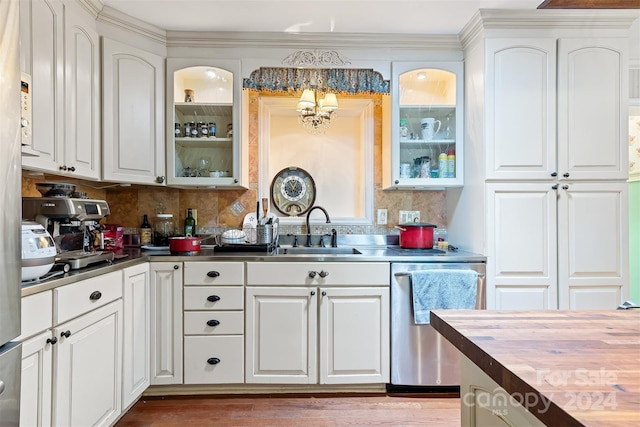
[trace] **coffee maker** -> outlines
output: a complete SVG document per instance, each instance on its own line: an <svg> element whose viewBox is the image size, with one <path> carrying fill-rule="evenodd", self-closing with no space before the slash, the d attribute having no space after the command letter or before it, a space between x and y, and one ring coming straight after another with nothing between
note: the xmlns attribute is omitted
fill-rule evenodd
<svg viewBox="0 0 640 427"><path fill-rule="evenodd" d="M77 269L101 261L110 261L114 259L114 254L109 251L96 251L92 231L99 229L99 221L109 215L110 211L106 201L62 196L46 196L42 197L22 197L22 219L35 221L41 224L47 230L54 240L58 251L56 262L67 264L72 269Z"/></svg>

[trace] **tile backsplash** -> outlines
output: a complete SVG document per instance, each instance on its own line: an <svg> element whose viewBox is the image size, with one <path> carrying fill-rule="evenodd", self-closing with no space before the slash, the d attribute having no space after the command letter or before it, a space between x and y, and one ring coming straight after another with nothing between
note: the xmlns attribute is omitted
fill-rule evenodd
<svg viewBox="0 0 640 427"><path fill-rule="evenodd" d="M254 210L257 198L258 178L258 139L255 133L258 118L257 102L250 102L249 147L249 189L229 190L201 189L183 189L141 185L121 186L117 184L77 180L65 177L23 171L22 184L22 196L40 196L35 186L36 182L69 182L77 185L77 191L86 192L89 198L106 199L112 213L103 223L123 225L128 232L135 232L142 222L143 215L147 214L153 227L156 213L169 213L173 214L176 225L183 224L187 208L197 208L197 229L199 233L214 234L223 229L241 227L246 214ZM342 234L396 234L400 210L415 210L421 212L421 222L429 222L441 227L446 225L446 194L444 190L427 191L382 191L381 186L382 181L381 106L375 107L374 180L370 185L374 186L374 209L388 209L388 224L383 226L336 224L335 228ZM304 226L283 225L280 232L295 233L307 232Z"/></svg>

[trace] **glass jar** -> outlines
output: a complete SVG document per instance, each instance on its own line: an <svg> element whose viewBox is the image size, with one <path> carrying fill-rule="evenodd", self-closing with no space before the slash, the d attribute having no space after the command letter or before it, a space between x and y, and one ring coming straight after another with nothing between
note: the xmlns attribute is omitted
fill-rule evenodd
<svg viewBox="0 0 640 427"><path fill-rule="evenodd" d="M180 137L182 136L181 125L180 123L175 123L174 134L175 137Z"/></svg>
<svg viewBox="0 0 640 427"><path fill-rule="evenodd" d="M195 122L193 121L189 123L190 129L190 137L198 137L198 129Z"/></svg>
<svg viewBox="0 0 640 427"><path fill-rule="evenodd" d="M202 122L198 122L197 128L198 130L198 137L208 137L209 131L208 125L206 123Z"/></svg>
<svg viewBox="0 0 640 427"><path fill-rule="evenodd" d="M208 125L209 129L209 137L215 137L216 131L216 123L212 122L211 121Z"/></svg>
<svg viewBox="0 0 640 427"><path fill-rule="evenodd" d="M169 246L169 238L174 236L174 226L173 215L171 214L161 213L163 214L157 214L154 229L154 240L153 242L155 246Z"/></svg>

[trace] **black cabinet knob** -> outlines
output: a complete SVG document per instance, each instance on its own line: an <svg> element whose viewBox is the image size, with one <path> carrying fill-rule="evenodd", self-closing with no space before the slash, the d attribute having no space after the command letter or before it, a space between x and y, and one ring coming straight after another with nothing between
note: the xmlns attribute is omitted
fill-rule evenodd
<svg viewBox="0 0 640 427"><path fill-rule="evenodd" d="M210 271L206 273L207 276L211 278L215 278L220 276L220 273L217 271Z"/></svg>
<svg viewBox="0 0 640 427"><path fill-rule="evenodd" d="M399 184L399 180L395 180L394 182L396 185Z"/></svg>
<svg viewBox="0 0 640 427"><path fill-rule="evenodd" d="M70 337L71 333L68 329L67 331L64 331L60 333L61 337L65 337L66 338Z"/></svg>
<svg viewBox="0 0 640 427"><path fill-rule="evenodd" d="M211 320L209 320L206 322L208 326L215 327L213 326L217 326L221 323L217 320L213 319Z"/></svg>
<svg viewBox="0 0 640 427"><path fill-rule="evenodd" d="M322 270L319 274L320 277L323 278L327 277L329 274L329 272Z"/></svg>
<svg viewBox="0 0 640 427"><path fill-rule="evenodd" d="M563 185L562 188L564 190L566 190L570 187L567 185Z"/></svg>
<svg viewBox="0 0 640 427"><path fill-rule="evenodd" d="M556 172L552 172L551 175L553 177L557 177L558 173Z"/></svg>
<svg viewBox="0 0 640 427"><path fill-rule="evenodd" d="M310 292L311 296L313 296L317 293L314 291L312 291Z"/></svg>
<svg viewBox="0 0 640 427"><path fill-rule="evenodd" d="M563 177L567 178L571 175L568 173L569 172L565 173L564 172Z"/></svg>
<svg viewBox="0 0 640 427"><path fill-rule="evenodd" d="M316 276L317 272L315 271L311 271L308 273L308 277L310 278L314 278Z"/></svg>
<svg viewBox="0 0 640 427"><path fill-rule="evenodd" d="M64 171L68 170L67 169L66 165L62 165L58 168L61 170Z"/></svg>
<svg viewBox="0 0 640 427"><path fill-rule="evenodd" d="M98 300L102 297L102 295L100 291L95 291L90 294L89 299L93 301Z"/></svg>
<svg viewBox="0 0 640 427"><path fill-rule="evenodd" d="M553 190L557 190L558 189L558 185L556 184L555 184L551 187Z"/></svg>
<svg viewBox="0 0 640 427"><path fill-rule="evenodd" d="M217 295L211 295L207 297L207 300L211 302L215 302L220 300L221 298Z"/></svg>
<svg viewBox="0 0 640 427"><path fill-rule="evenodd" d="M156 182L160 184L164 183L165 179L165 177L163 176L157 176L156 178Z"/></svg>
<svg viewBox="0 0 640 427"><path fill-rule="evenodd" d="M55 337L48 338L46 341L47 344L55 345L58 341L57 337L53 336Z"/></svg>
<svg viewBox="0 0 640 427"><path fill-rule="evenodd" d="M215 365L219 363L220 363L220 359L215 357L211 357L213 358L209 358L207 361L208 364Z"/></svg>
<svg viewBox="0 0 640 427"><path fill-rule="evenodd" d="M72 166L68 168L68 171L73 172L75 171L75 167Z"/></svg>
<svg viewBox="0 0 640 427"><path fill-rule="evenodd" d="M328 295L327 294L326 291L322 291L321 295L324 296Z"/></svg>
<svg viewBox="0 0 640 427"><path fill-rule="evenodd" d="M179 269L179 265L174 265L173 269L174 267L174 270L178 270Z"/></svg>

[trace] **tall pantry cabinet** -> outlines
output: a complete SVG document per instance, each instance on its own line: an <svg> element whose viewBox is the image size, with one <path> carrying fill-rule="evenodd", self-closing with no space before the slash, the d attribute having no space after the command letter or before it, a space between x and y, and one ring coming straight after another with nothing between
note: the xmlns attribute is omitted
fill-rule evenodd
<svg viewBox="0 0 640 427"><path fill-rule="evenodd" d="M626 115L628 29L635 17L621 12L606 13L530 11L523 13L500 11L480 11L464 30L467 124L467 164L465 188L448 197L451 240L463 242L472 250L487 253L487 309L613 309L628 296L628 229ZM473 219L463 213L475 206Z"/></svg>

